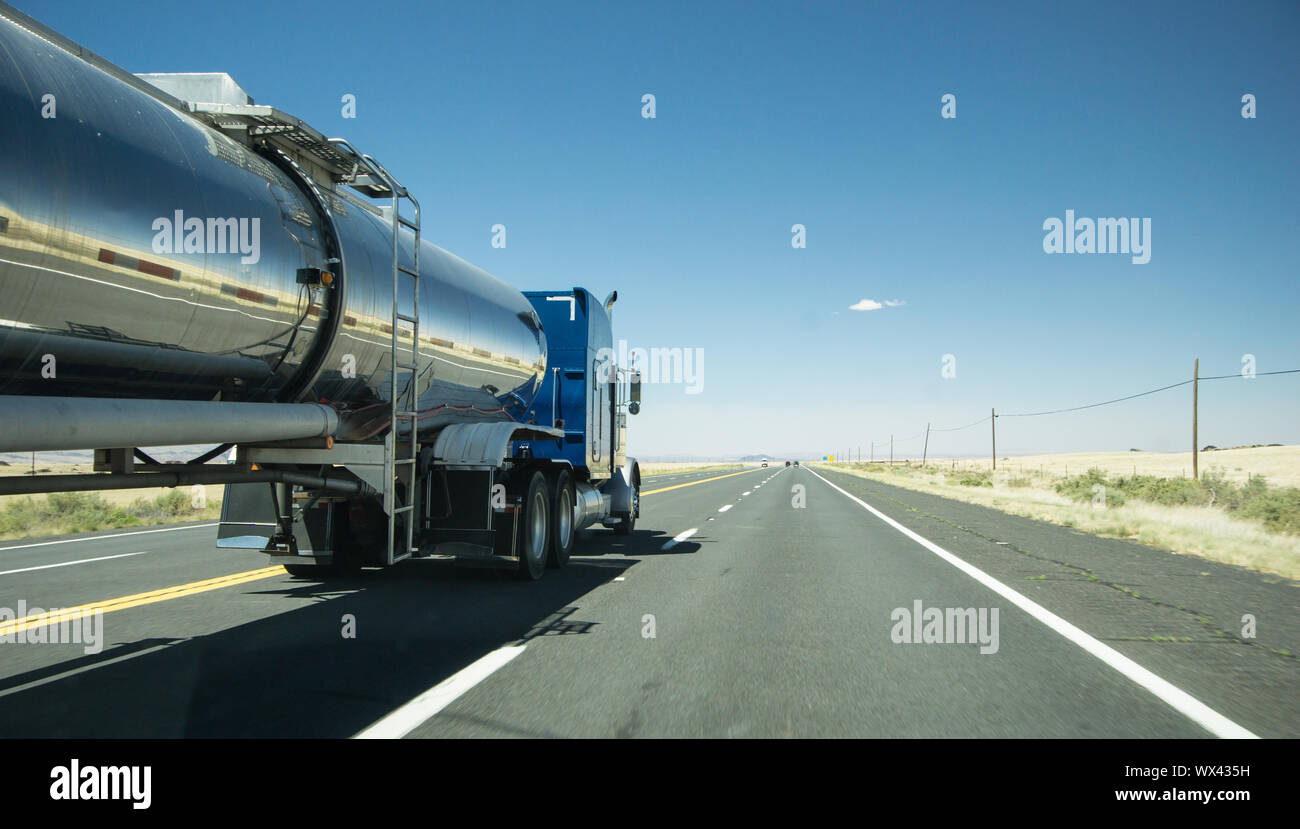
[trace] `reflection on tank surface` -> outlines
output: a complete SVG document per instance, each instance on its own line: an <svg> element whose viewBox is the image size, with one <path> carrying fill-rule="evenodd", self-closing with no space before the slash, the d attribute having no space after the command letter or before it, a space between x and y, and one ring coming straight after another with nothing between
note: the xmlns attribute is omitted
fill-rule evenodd
<svg viewBox="0 0 1300 829"><path fill-rule="evenodd" d="M322 400L356 411L390 399L394 383L388 364L392 333L392 224L378 209L350 191L321 180L316 170L270 145L253 150L37 35L0 19L0 121L6 128L0 163L0 393L264 401ZM546 338L528 301L511 286L424 240L420 249L420 354L415 379L422 426L468 417L520 417L534 398L545 371ZM58 118L41 118L40 96L56 95ZM303 282L302 270L333 273L333 284ZM398 330L399 354L410 360L410 330ZM399 258L410 263L413 236L406 235ZM399 390L412 380L405 371L396 380Z"/></svg>

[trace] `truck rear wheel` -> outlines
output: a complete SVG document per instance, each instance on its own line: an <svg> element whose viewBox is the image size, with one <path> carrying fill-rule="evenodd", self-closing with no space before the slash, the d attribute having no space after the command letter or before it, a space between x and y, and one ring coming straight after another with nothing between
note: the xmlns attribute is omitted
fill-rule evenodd
<svg viewBox="0 0 1300 829"><path fill-rule="evenodd" d="M551 497L544 475L540 471L532 473L521 508L520 525L517 554L519 559L517 574L523 580L539 580L546 570L551 538L551 523L549 516L551 505Z"/></svg>
<svg viewBox="0 0 1300 829"><path fill-rule="evenodd" d="M561 469L555 480L551 519L552 533L548 565L553 568L563 568L568 562L576 539L575 504L576 493L572 475L568 469Z"/></svg>

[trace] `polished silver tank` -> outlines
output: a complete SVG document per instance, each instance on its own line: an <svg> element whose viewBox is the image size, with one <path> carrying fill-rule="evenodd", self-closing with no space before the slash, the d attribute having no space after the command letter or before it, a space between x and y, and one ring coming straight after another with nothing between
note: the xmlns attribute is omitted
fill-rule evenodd
<svg viewBox="0 0 1300 829"><path fill-rule="evenodd" d="M0 395L93 396L246 401L326 401L353 411L391 399L392 226L381 210L346 188L315 180L287 156L248 147L114 73L77 56L51 32L35 33L0 14ZM426 241L420 253L420 353L417 390L427 426L465 417L523 417L545 373L546 339L529 301L514 288ZM299 284L302 268L334 273L333 285ZM409 264L413 237L407 233L403 258ZM182 226L179 241L166 223Z"/></svg>

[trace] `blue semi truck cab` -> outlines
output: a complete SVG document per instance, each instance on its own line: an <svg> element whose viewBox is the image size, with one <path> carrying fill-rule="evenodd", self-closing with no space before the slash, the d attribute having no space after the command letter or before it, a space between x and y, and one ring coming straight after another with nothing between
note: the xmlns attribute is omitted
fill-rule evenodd
<svg viewBox="0 0 1300 829"><path fill-rule="evenodd" d="M613 477L627 462L625 441L630 377L627 369L616 365L609 306L616 300L616 292L603 304L587 289L575 288L570 291L540 291L523 293L537 312L547 339L547 367L545 378L529 414L534 422L564 430L561 442L539 442L530 447L534 455L570 464L588 480L598 481Z"/></svg>
<svg viewBox="0 0 1300 829"><path fill-rule="evenodd" d="M562 431L562 438L554 441L531 441L517 444L516 449L538 459L570 467L575 480L585 485L578 500L586 499L586 525L599 522L622 534L630 531L639 513L640 471L635 459L627 456L627 417L640 411L640 378L628 367L618 365L612 330L611 312L618 292L611 293L603 302L585 288L576 287L568 291L535 291L523 293L536 310L547 338L547 364L545 378L529 412L529 421ZM603 505L596 507L597 496Z"/></svg>

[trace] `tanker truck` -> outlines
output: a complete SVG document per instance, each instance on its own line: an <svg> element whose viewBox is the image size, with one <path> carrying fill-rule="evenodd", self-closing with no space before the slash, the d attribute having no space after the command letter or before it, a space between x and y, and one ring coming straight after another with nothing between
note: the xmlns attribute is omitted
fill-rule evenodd
<svg viewBox="0 0 1300 829"><path fill-rule="evenodd" d="M93 450L93 473L0 477L0 494L224 484L217 548L260 549L295 576L328 577L423 556L450 556L468 564L513 570L527 580L568 562L578 530L599 525L627 535L639 517L640 470L626 450L626 417L640 409L640 379L614 359L611 323L616 291L603 300L583 288L522 292L423 238L419 200L375 158L271 106L258 104L226 73L133 75L9 6L0 3L0 451ZM158 462L147 447L216 445L186 462Z"/></svg>

